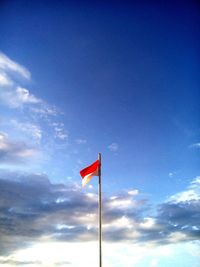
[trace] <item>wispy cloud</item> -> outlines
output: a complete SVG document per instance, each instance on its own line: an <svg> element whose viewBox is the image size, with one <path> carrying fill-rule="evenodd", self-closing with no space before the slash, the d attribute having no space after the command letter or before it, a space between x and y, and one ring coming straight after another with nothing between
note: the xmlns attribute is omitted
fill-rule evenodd
<svg viewBox="0 0 200 267"><path fill-rule="evenodd" d="M87 140L85 139L77 139L76 138L75 143L79 145L86 144L87 142Z"/></svg>
<svg viewBox="0 0 200 267"><path fill-rule="evenodd" d="M29 71L23 66L19 64L12 60L4 54L0 52L0 70L2 70L6 72L12 72L17 73L24 78L29 80L31 77L31 75Z"/></svg>
<svg viewBox="0 0 200 267"><path fill-rule="evenodd" d="M168 176L171 178L177 175L178 173L178 171L172 171L168 173Z"/></svg>
<svg viewBox="0 0 200 267"><path fill-rule="evenodd" d="M58 109L54 106L50 105L43 101L42 100L41 105L33 106L30 107L30 111L34 114L40 117L41 118L47 119L52 116L54 117L55 116L59 114L59 113Z"/></svg>
<svg viewBox="0 0 200 267"><path fill-rule="evenodd" d="M28 146L23 142L13 141L11 141L7 135L3 133L0 133L0 163L11 163L9 162L17 163L29 158L35 157L38 152L37 150Z"/></svg>
<svg viewBox="0 0 200 267"><path fill-rule="evenodd" d="M66 131L63 123L61 123L55 122L50 125L53 127L54 131L54 136L56 139L65 140L68 138L68 133Z"/></svg>
<svg viewBox="0 0 200 267"><path fill-rule="evenodd" d="M27 87L23 85L25 79L26 84L30 82L31 76L30 72L25 67L14 61L2 53L0 53L0 101L4 110L10 112L3 112L6 114L6 118L2 117L1 125L3 126L3 132L8 134L4 136L4 142L9 142L6 138L9 136L13 136L15 141L10 141L9 151L1 151L1 159L12 164L15 160L29 158L36 154L36 151L41 151L40 155L46 161L51 159L51 156L61 143L68 139L68 132L65 128L65 126L61 119L62 112L55 106L50 104L45 100L42 99L31 92ZM19 137L20 143L15 139Z"/></svg>
<svg viewBox="0 0 200 267"><path fill-rule="evenodd" d="M111 143L108 147L109 150L113 152L117 152L119 148L119 145L116 143Z"/></svg>
<svg viewBox="0 0 200 267"><path fill-rule="evenodd" d="M30 139L34 139L36 143L40 143L40 142L42 138L42 131L41 127L37 124L32 123L28 122L20 122L16 119L13 119L9 121L10 125L16 130L19 131L24 134L24 135L29 137Z"/></svg>
<svg viewBox="0 0 200 267"><path fill-rule="evenodd" d="M23 105L36 104L43 102L38 98L34 96L34 95L30 93L28 89L18 86L15 88L13 88L2 91L1 92L0 96L3 103L4 104L8 105L11 108L19 108L25 106Z"/></svg>
<svg viewBox="0 0 200 267"><path fill-rule="evenodd" d="M23 66L12 60L2 53L0 53L0 100L2 104L6 105L11 108L20 108L24 106L25 105L33 104L37 104L41 103L41 100L32 94L30 92L27 88L20 86L19 81L16 80L16 75L17 73L20 78L23 78L29 81L31 79L31 75L29 71Z"/></svg>
<svg viewBox="0 0 200 267"><path fill-rule="evenodd" d="M25 67L14 61L1 52L0 55L0 99L1 103L10 108L14 109L25 108L30 110L30 112L37 114L44 117L57 115L58 111L55 107L50 105L43 100L31 93L29 89L21 86L21 80L17 80L15 76L18 75L19 77L30 81L31 77L31 74Z"/></svg>
<svg viewBox="0 0 200 267"><path fill-rule="evenodd" d="M200 148L200 143L195 143L193 144L192 144L188 147L193 148Z"/></svg>
<svg viewBox="0 0 200 267"><path fill-rule="evenodd" d="M186 190L178 193L174 195L169 198L169 201L173 203L187 202L200 200L200 178L199 176L194 179L193 179L191 183Z"/></svg>

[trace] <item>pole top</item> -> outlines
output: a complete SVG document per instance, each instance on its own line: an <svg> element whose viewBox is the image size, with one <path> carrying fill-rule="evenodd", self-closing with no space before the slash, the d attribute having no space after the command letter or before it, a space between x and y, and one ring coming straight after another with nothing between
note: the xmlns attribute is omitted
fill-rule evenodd
<svg viewBox="0 0 200 267"><path fill-rule="evenodd" d="M98 159L101 163L101 153L98 153Z"/></svg>

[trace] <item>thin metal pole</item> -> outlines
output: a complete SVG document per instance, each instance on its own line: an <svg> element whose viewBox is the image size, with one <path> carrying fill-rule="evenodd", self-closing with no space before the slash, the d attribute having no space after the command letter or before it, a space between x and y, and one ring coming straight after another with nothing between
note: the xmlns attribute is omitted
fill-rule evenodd
<svg viewBox="0 0 200 267"><path fill-rule="evenodd" d="M101 203L102 205L101 192L101 153L99 153L98 156L99 162L100 160L99 175L99 267L102 267L102 207Z"/></svg>

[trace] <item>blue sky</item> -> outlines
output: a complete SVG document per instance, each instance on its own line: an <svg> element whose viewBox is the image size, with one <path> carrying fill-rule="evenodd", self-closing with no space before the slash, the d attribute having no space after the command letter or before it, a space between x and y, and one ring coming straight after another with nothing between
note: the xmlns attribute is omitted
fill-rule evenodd
<svg viewBox="0 0 200 267"><path fill-rule="evenodd" d="M200 141L199 104L199 4L176 1L172 4L140 3L101 2L35 1L6 1L0 3L0 180L2 191L0 198L1 219L1 246L0 261L3 266L62 266L66 265L80 267L84 257L86 266L95 266L97 259L97 251L94 245L97 239L97 179L93 179L88 187L82 190L79 170L96 160L98 152L102 152L103 206L103 226L105 251L104 258L105 266L127 266L134 267L153 266L164 267L174 265L184 267L199 267L199 242L200 172L199 163ZM74 251L82 251L78 260ZM58 251L49 259L50 251ZM66 255L66 248L70 251Z"/></svg>

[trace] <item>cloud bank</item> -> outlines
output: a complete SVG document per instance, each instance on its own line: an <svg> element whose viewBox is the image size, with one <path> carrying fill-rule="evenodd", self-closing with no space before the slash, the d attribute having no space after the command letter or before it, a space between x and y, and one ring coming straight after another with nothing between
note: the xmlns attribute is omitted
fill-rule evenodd
<svg viewBox="0 0 200 267"><path fill-rule="evenodd" d="M22 247L25 247L45 237L53 241L78 242L97 241L97 195L94 193L83 193L79 187L73 185L51 184L47 176L43 174L29 174L1 171L0 178L0 186L1 190L0 199L0 250L2 256L10 253ZM127 192L123 192L113 197L104 196L103 203L103 237L106 242L128 242L134 244L138 244L147 243L153 246L157 246L161 244L174 244L182 242L199 240L200 236L200 199L190 199L182 201L177 197L163 203L158 206L157 214L153 216L149 214L150 208L149 200L139 197L141 195L131 194L132 190ZM186 191L192 186L195 191L199 194L199 178L195 178Z"/></svg>

